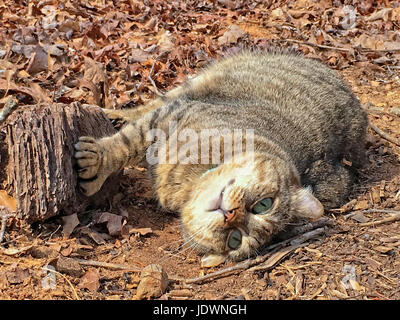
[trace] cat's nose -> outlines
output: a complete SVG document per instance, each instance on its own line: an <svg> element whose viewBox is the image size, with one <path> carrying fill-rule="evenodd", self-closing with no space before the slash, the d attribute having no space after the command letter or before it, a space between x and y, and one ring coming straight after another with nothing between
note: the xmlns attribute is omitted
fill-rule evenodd
<svg viewBox="0 0 400 320"><path fill-rule="evenodd" d="M233 226L241 224L245 223L244 222L244 214L240 208L234 208L236 209L226 210L228 211L223 211L225 220L225 224L229 226Z"/></svg>
<svg viewBox="0 0 400 320"><path fill-rule="evenodd" d="M233 210L225 211L224 214L225 218L225 222L228 223L232 222L236 219L237 213L237 209L231 209Z"/></svg>
<svg viewBox="0 0 400 320"><path fill-rule="evenodd" d="M224 213L225 221L225 225L224 223L225 228L237 228L241 230L242 234L248 235L249 231L246 222L246 216L245 212L241 207L234 209L222 212Z"/></svg>

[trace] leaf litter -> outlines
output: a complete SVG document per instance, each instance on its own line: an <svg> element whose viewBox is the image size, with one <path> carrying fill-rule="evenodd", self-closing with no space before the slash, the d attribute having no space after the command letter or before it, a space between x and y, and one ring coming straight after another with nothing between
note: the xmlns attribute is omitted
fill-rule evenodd
<svg viewBox="0 0 400 320"><path fill-rule="evenodd" d="M399 45L400 7L396 1L357 0L345 5L340 1L329 0L251 1L177 1L173 0L104 2L94 0L86 3L46 1L24 3L7 0L0 0L1 23L5 27L0 29L0 111L5 117L16 108L6 108L7 99L12 96L17 108L42 101L70 103L75 101L94 104L111 109L139 106L155 97L156 90L164 92L182 83L187 76L219 57L239 51L243 47L264 50L272 48L290 48L311 58L318 59L340 72L367 110L371 123L398 141L400 134L400 118L394 111L400 108L400 49ZM0 251L0 269L4 275L0 277L1 298L29 299L132 299L136 297L140 275L138 271L156 263L168 275L169 285L161 289L161 299L180 298L175 293L186 289L184 297L192 299L225 299L239 297L250 299L399 299L399 229L400 151L397 145L373 130L369 130L367 146L368 162L347 204L328 213L333 220L332 232L315 237L296 248L290 248L289 242L262 264L231 273L223 271L236 265L230 262L207 269L201 267L200 257L191 250L182 249L179 221L175 214L162 212L149 196L151 187L143 169L135 168L125 171L118 201L107 211L84 212L68 217L58 217L37 226L27 226L14 217L8 217L3 225L6 230ZM56 290L46 290L37 285L43 278L43 269L55 267ZM15 203L0 185L0 205L14 212ZM224 275L210 280L185 285L185 280L211 275L218 271Z"/></svg>

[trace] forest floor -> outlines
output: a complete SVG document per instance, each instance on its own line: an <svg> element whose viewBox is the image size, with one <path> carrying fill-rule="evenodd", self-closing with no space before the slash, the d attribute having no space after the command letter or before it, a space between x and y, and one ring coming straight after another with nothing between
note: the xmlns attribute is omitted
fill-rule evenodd
<svg viewBox="0 0 400 320"><path fill-rule="evenodd" d="M79 226L59 217L29 226L14 218L9 219L0 251L0 299L135 299L141 269L150 264L161 264L170 280L160 299L400 299L400 219L393 212L400 212L400 18L400 4L395 1L356 0L347 5L335 0L263 1L179 1L165 0L139 1L85 1L86 5L73 1L46 0L28 3L0 0L0 77L0 108L4 106L7 96L15 95L21 105L44 101L69 103L77 101L113 108L135 107L154 97L156 91L165 92L182 82L186 77L214 59L244 47L266 49L273 47L294 49L311 58L318 59L340 72L368 112L370 122L398 141L396 145L369 128L367 146L368 162L362 172L347 205L326 214L333 224L325 233L290 251L267 269L245 269L193 283L186 280L209 274L236 264L229 263L212 268L202 268L199 256L190 248L182 247L179 217L176 213L162 211L152 197L151 185L143 168L126 168L120 188L106 212L124 217L128 232L119 237L110 236L108 228L90 223L95 210L78 212ZM91 262L91 266L76 263L83 260Z"/></svg>

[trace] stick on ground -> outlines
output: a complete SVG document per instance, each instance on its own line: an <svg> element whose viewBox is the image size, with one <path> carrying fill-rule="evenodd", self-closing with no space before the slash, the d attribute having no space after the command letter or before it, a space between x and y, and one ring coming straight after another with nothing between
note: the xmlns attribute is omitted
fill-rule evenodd
<svg viewBox="0 0 400 320"><path fill-rule="evenodd" d="M88 266L101 267L109 269L118 270L123 270L135 272L141 272L141 269L136 267L129 266L118 264L90 260L76 259L76 260L79 264Z"/></svg>
<svg viewBox="0 0 400 320"><path fill-rule="evenodd" d="M147 77L148 81L149 80L153 87L154 91L157 96L162 97L165 95L159 91L156 85L154 80L153 80L151 76L152 76L154 69L156 61L155 59L154 61L148 76Z"/></svg>
<svg viewBox="0 0 400 320"><path fill-rule="evenodd" d="M285 39L279 41L283 42L287 42L296 43L302 45L306 45L318 48L332 50L345 52L349 52L352 50L358 50L362 52L387 53L388 52L399 52L400 50L400 49L396 48L392 49L372 49L357 47L346 48L333 46L323 45L318 44L306 41L304 41L293 39Z"/></svg>
<svg viewBox="0 0 400 320"><path fill-rule="evenodd" d="M374 123L369 122L369 125L371 128L373 130L380 136L386 140L400 147L400 141L397 139L389 135L381 130L373 124Z"/></svg>
<svg viewBox="0 0 400 320"><path fill-rule="evenodd" d="M378 221L373 221L369 222L361 223L358 225L363 227L366 226L375 226L391 222L398 221L400 220L400 211L394 211L390 210L391 216ZM376 212L378 212L379 211L373 210L371 211Z"/></svg>

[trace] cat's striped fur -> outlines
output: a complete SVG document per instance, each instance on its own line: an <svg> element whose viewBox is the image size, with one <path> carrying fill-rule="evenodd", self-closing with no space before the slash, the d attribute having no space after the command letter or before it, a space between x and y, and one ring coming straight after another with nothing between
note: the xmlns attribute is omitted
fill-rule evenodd
<svg viewBox="0 0 400 320"><path fill-rule="evenodd" d="M259 53L243 52L216 62L182 85L147 105L127 111L107 111L110 118L122 118L131 122L115 135L98 140L82 136L76 146L76 154L82 190L89 196L97 192L109 175L128 165L137 165L145 160L145 155L152 142L145 139L150 129L159 128L168 134L171 121L177 123L177 132L190 128L198 133L204 129L254 129L254 153L239 156L231 163L216 165L214 170L207 172L213 166L209 164L156 164L149 167L153 175L156 194L162 206L181 212L184 237L199 250L238 260L252 254L295 217L317 218L323 214L321 202L328 208L339 206L346 198L351 186L354 169L361 166L364 158L364 142L367 123L367 118L357 99L336 73L318 62L296 55L281 53ZM259 215L250 213L254 204L266 197L274 198L273 206L267 214ZM232 229L238 229L242 236L240 247L233 249L227 247L227 240ZM351 167L345 166L343 158L352 163ZM235 216L233 220L227 220L227 216ZM185 143L180 141L178 147Z"/></svg>

